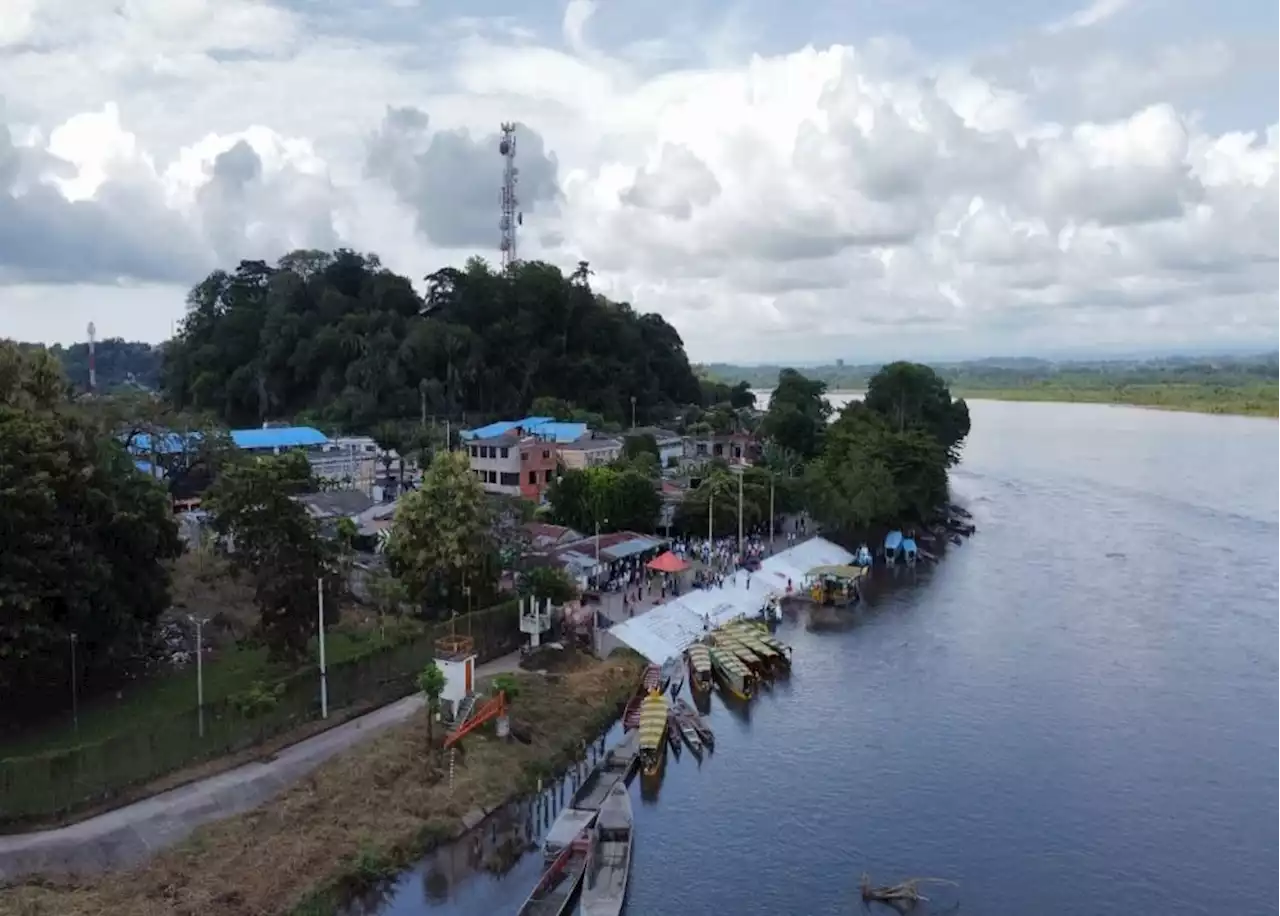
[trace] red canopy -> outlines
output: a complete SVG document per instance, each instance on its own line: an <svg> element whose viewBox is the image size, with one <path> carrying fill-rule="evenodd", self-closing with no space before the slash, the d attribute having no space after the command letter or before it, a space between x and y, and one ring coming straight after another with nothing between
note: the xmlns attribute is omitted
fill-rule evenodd
<svg viewBox="0 0 1280 916"><path fill-rule="evenodd" d="M689 568L690 564L683 560L672 552L667 551L648 563L647 567L653 570L666 573L675 573L680 572Z"/></svg>

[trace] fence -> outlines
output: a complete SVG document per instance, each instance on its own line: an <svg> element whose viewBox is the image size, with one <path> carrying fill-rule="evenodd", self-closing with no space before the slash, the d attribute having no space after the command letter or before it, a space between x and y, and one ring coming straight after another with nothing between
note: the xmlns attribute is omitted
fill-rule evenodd
<svg viewBox="0 0 1280 916"><path fill-rule="evenodd" d="M0 759L0 823L17 823L66 815L77 810L109 802L124 791L201 762L242 751L320 717L318 676L308 669L266 686L252 709L241 699L229 699L204 706L204 735L199 734L199 711L195 708L167 721L141 721L136 729L95 743L31 756ZM332 665L327 670L330 711L358 705L380 706L415 692L417 675L434 658L435 640L451 631L448 623L441 623L421 637ZM456 631L473 635L479 662L495 658L519 647L518 606L511 602L457 618Z"/></svg>

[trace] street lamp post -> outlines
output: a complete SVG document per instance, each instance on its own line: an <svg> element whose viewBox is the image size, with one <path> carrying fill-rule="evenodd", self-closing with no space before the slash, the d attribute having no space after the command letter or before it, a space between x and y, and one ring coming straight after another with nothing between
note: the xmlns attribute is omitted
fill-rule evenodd
<svg viewBox="0 0 1280 916"><path fill-rule="evenodd" d="M73 728L78 737L78 693L76 659L76 653L77 635L74 631L70 633L71 690L73 721Z"/></svg>
<svg viewBox="0 0 1280 916"><path fill-rule="evenodd" d="M769 511L770 525L769 540L770 538L770 553L772 554L774 546L775 512L775 475L771 469L770 476Z"/></svg>
<svg viewBox="0 0 1280 916"><path fill-rule="evenodd" d="M708 543L714 542L713 508L714 504L714 489L708 479Z"/></svg>
<svg viewBox="0 0 1280 916"><path fill-rule="evenodd" d="M744 501L743 496L743 480L745 476L745 466L739 465L737 469L738 473L738 550L739 562L742 562L744 551L744 535L743 512Z"/></svg>
<svg viewBox="0 0 1280 916"><path fill-rule="evenodd" d="M630 397L631 413L631 429L633 433L636 428L636 406L637 400L634 395Z"/></svg>
<svg viewBox="0 0 1280 916"><path fill-rule="evenodd" d="M203 739L205 732L204 709L203 670L203 658L202 627L207 622L207 618L203 618L188 614L188 619L193 623L196 629L196 656L197 680L198 735Z"/></svg>
<svg viewBox="0 0 1280 916"><path fill-rule="evenodd" d="M325 622L323 588L323 578L318 576L317 581L318 611L318 641L319 657L320 691L322 718L327 720L328 710L327 674L325 643Z"/></svg>

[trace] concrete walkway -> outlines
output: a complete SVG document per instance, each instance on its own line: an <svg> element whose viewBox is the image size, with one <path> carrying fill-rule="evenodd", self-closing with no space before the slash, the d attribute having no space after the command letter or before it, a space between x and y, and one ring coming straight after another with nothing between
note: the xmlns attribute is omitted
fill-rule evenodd
<svg viewBox="0 0 1280 916"><path fill-rule="evenodd" d="M65 827L11 836L0 836L0 882L35 873L85 873L129 867L182 840L202 824L240 813L266 802L334 756L410 718L425 705L424 697L417 693L280 750L271 760L249 763ZM477 679L517 670L520 654L516 652L476 667Z"/></svg>

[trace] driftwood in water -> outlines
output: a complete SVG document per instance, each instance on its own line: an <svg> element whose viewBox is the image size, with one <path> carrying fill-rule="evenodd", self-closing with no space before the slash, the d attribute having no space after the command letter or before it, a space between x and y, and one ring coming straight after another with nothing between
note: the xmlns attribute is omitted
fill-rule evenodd
<svg viewBox="0 0 1280 916"><path fill-rule="evenodd" d="M899 909L909 909L919 902L929 900L920 890L921 885L930 883L945 884L955 884L945 879L923 877L911 878L897 884L877 886L873 886L868 875L864 873L861 879L860 890L864 902L882 902Z"/></svg>

